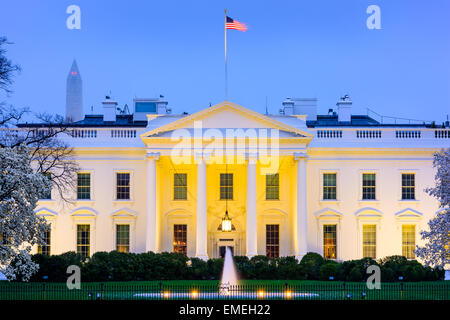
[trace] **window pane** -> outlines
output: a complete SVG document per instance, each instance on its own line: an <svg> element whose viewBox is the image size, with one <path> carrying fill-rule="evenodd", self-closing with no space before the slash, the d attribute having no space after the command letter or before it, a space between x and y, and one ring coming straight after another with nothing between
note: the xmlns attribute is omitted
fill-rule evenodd
<svg viewBox="0 0 450 320"><path fill-rule="evenodd" d="M367 257L375 259L376 257L376 225L363 225L363 257Z"/></svg>
<svg viewBox="0 0 450 320"><path fill-rule="evenodd" d="M414 259L415 257L415 252L414 254L415 246L415 225L402 225L402 255L408 259Z"/></svg>
<svg viewBox="0 0 450 320"><path fill-rule="evenodd" d="M275 258L279 257L279 225L275 224L270 224L266 225L266 255L270 258Z"/></svg>
<svg viewBox="0 0 450 320"><path fill-rule="evenodd" d="M277 173L275 174L270 174L266 175L266 200L279 200L279 174Z"/></svg>
<svg viewBox="0 0 450 320"><path fill-rule="evenodd" d="M43 239L45 243L45 245L39 245L38 248L38 253L41 254L46 255L50 255L50 249L51 237L50 230L44 232L44 236Z"/></svg>
<svg viewBox="0 0 450 320"><path fill-rule="evenodd" d="M178 173L174 174L174 200L187 200L187 174L185 173Z"/></svg>
<svg viewBox="0 0 450 320"><path fill-rule="evenodd" d="M78 173L77 176L77 199L90 199L90 173Z"/></svg>
<svg viewBox="0 0 450 320"><path fill-rule="evenodd" d="M323 199L326 200L336 200L337 187L336 186L336 173L326 173L328 174L323 174Z"/></svg>
<svg viewBox="0 0 450 320"><path fill-rule="evenodd" d="M414 200L415 198L415 174L402 174L402 200Z"/></svg>
<svg viewBox="0 0 450 320"><path fill-rule="evenodd" d="M324 225L323 228L323 240L324 258L327 259L336 259L336 250L337 246L336 235L336 225Z"/></svg>
<svg viewBox="0 0 450 320"><path fill-rule="evenodd" d="M88 225L77 225L77 253L81 255L84 259L85 258L90 256L90 225L86 224Z"/></svg>
<svg viewBox="0 0 450 320"><path fill-rule="evenodd" d="M173 238L174 252L177 253L181 253L185 255L187 255L187 225L185 224L175 224L174 227L174 240Z"/></svg>
<svg viewBox="0 0 450 320"><path fill-rule="evenodd" d="M129 252L130 246L130 227L127 223L123 225L116 225L116 250L119 252Z"/></svg>
<svg viewBox="0 0 450 320"><path fill-rule="evenodd" d="M116 184L117 189L116 192L116 198L119 200L126 200L130 199L130 174L128 173L117 173L116 178L117 183Z"/></svg>
<svg viewBox="0 0 450 320"><path fill-rule="evenodd" d="M226 173L224 174L220 174L220 200L232 200L233 198L233 174L231 173Z"/></svg>
<svg viewBox="0 0 450 320"><path fill-rule="evenodd" d="M376 175L371 173L372 174L363 174L363 183L362 198L365 200L375 200L376 198Z"/></svg>

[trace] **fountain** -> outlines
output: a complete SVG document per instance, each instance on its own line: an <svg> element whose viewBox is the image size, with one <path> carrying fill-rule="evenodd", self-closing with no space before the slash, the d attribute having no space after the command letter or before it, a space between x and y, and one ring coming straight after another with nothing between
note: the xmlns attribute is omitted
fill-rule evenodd
<svg viewBox="0 0 450 320"><path fill-rule="evenodd" d="M226 247L226 251L224 261L222 276L220 284L219 293L221 295L231 295L233 287L238 286L238 278L233 259L232 252L230 247Z"/></svg>
<svg viewBox="0 0 450 320"><path fill-rule="evenodd" d="M143 297L153 299L235 299L287 299L311 297L319 297L318 293L294 292L288 289L280 291L274 291L266 292L262 289L258 289L257 291L239 291L239 283L236 268L233 260L233 256L231 248L227 246L225 254L222 276L218 290L214 293L208 292L199 292L197 288L190 292L176 292L178 291L171 292L167 291L163 292L143 293L135 293L133 297Z"/></svg>

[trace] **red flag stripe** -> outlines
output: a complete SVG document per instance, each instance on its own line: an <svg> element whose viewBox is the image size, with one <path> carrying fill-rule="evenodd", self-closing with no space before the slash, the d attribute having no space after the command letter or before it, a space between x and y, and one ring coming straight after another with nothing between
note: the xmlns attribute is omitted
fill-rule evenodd
<svg viewBox="0 0 450 320"><path fill-rule="evenodd" d="M247 30L247 26L245 24L238 22L235 19L233 23L226 23L226 29L230 29L242 31L246 31Z"/></svg>

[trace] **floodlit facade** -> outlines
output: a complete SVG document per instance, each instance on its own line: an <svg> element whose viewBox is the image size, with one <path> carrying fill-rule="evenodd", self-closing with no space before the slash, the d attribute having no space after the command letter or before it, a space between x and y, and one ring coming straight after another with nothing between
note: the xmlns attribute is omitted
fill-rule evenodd
<svg viewBox="0 0 450 320"><path fill-rule="evenodd" d="M74 148L75 158L81 169L77 176L77 190L71 196L76 200L71 204L62 203L55 190L45 199L40 200L36 212L46 218L52 226L48 239L49 246L35 249L52 255L74 250L87 256L99 251L160 252L181 252L190 257L210 258L223 256L226 246L232 246L235 255L302 256L311 250L331 259L344 260L366 257L380 258L390 255L403 255L414 259L414 246L421 243L419 233L439 208L436 200L425 193L424 189L434 185L433 153L450 146L450 128L423 124L383 124L366 115L352 115L352 103L347 96L338 101L337 110L318 116L316 99L286 99L278 115L261 114L228 101L204 109L192 114L173 115L163 99L135 99L131 114L116 115L117 103L107 98L103 103L104 115L86 115L84 120L71 123L71 136L62 137Z"/></svg>

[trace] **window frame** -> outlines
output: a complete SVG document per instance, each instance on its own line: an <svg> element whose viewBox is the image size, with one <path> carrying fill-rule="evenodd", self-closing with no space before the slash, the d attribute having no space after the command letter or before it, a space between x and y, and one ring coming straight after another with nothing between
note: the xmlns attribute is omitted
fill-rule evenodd
<svg viewBox="0 0 450 320"><path fill-rule="evenodd" d="M38 245L37 249L37 253L40 254L50 256L51 254L51 241L52 235L51 237L52 232L52 228L50 228L50 229L44 232L44 239L47 232L49 235L48 240L48 244L47 241L45 245ZM44 250L42 249L46 248L49 250ZM44 252L44 251L49 251L45 253Z"/></svg>
<svg viewBox="0 0 450 320"><path fill-rule="evenodd" d="M131 253L131 237L132 227L130 223L126 223L120 222L114 224L115 226L115 250L119 252ZM124 226L128 227L128 244L119 244L119 227L124 227ZM127 251L123 251L119 250L119 246L127 246Z"/></svg>
<svg viewBox="0 0 450 320"><path fill-rule="evenodd" d="M416 259L416 255L414 251L415 251L416 246L417 242L417 224L413 223L402 223L401 228L401 252L404 257L409 260L413 260ZM404 254L404 247L407 246L411 246L411 244L409 244L405 245L404 242L405 242L404 237L404 232L403 228L407 226L409 227L413 227L413 231L412 233L414 236L414 241L412 245L412 256L408 256Z"/></svg>
<svg viewBox="0 0 450 320"><path fill-rule="evenodd" d="M277 173L271 174L265 174L265 200L268 201L280 201L280 175L278 171ZM276 185L268 185L268 177L271 176L277 176L277 180L278 180ZM268 190L269 188L273 188L273 190L276 190L276 198L268 198L269 193Z"/></svg>
<svg viewBox="0 0 450 320"><path fill-rule="evenodd" d="M280 237L281 227L279 223L266 223L265 226L265 255L270 258L276 258L280 257L281 249L281 241ZM276 238L274 237L268 237L269 233L270 232L276 232L277 234L277 243L273 244L269 244L269 240L273 238L274 239ZM277 248L276 253L275 255L268 255L268 251L269 247ZM276 231L272 230L268 230L269 225L271 227L277 227Z"/></svg>
<svg viewBox="0 0 450 320"><path fill-rule="evenodd" d="M173 196L172 200L175 201L188 201L188 173L186 172L173 172L172 178L173 176L172 186ZM178 176L179 175L184 175L185 177L185 185L176 185L176 180L177 182L176 176ZM182 191L184 188L185 197L183 198L176 198L177 191L176 193L177 188L180 188Z"/></svg>
<svg viewBox="0 0 450 320"><path fill-rule="evenodd" d="M126 171L118 170L119 171L115 171L114 175L115 177L115 200L118 201L131 201L132 199L132 191L131 193L132 187L132 175L130 171ZM124 186L118 184L119 180L118 182L119 175L128 175L128 186L124 185ZM119 198L119 188L125 188L128 187L128 198Z"/></svg>
<svg viewBox="0 0 450 320"><path fill-rule="evenodd" d="M235 183L234 174L233 172L223 172L219 173L219 200L222 201L233 201L234 199L234 187ZM226 185L222 186L222 175L226 175L230 176L231 174L231 179L232 183L231 186ZM222 198L222 188L231 188L231 198ZM229 194L229 190L226 192L227 196Z"/></svg>
<svg viewBox="0 0 450 320"><path fill-rule="evenodd" d="M76 201L78 202L90 202L94 200L93 183L93 171L87 170L81 170L76 173L77 174L77 178ZM78 197L78 186L79 188L78 181L78 175L81 174L89 174L90 176L89 195L89 199L83 199Z"/></svg>
<svg viewBox="0 0 450 320"><path fill-rule="evenodd" d="M362 243L361 241L362 253L361 257L364 258L370 258L374 260L376 260L378 256L377 254L378 252L378 242L379 236L378 231L378 227L376 223L366 222L361 225L362 238L361 236ZM371 244L369 245L373 246L374 246L374 256L368 256L364 255L364 249L366 245L365 246L364 235L364 227L367 226L373 226L375 234L375 242L373 245Z"/></svg>
<svg viewBox="0 0 450 320"><path fill-rule="evenodd" d="M188 252L188 224L184 223L175 223L173 224L172 225L172 241L173 245L172 246L172 252L177 253L181 253L186 256L187 256ZM184 240L185 244L183 245L179 245L175 244L176 240L176 227L184 227L185 230L181 231L184 233ZM185 249L183 250L181 251L183 252L177 251L176 252L176 247L181 247Z"/></svg>
<svg viewBox="0 0 450 320"><path fill-rule="evenodd" d="M323 255L324 259L333 260L337 260L338 254L338 223L325 223L323 224L322 225L322 243ZM325 249L327 245L325 242L325 228L327 227L334 227L334 257L327 257L325 254L326 250Z"/></svg>
<svg viewBox="0 0 450 320"><path fill-rule="evenodd" d="M362 203L368 203L372 202L377 203L379 202L380 190L381 185L380 184L381 179L379 170L377 169L360 169L359 171L358 184L359 188L358 189L358 201ZM363 199L363 174L375 174L375 199Z"/></svg>
<svg viewBox="0 0 450 320"><path fill-rule="evenodd" d="M92 248L92 227L90 223L89 223L79 222L81 223L76 223L76 253L81 255L84 258L88 258L92 256L93 253ZM79 226L89 226L89 234L88 255L85 257L80 253L78 249L79 249L80 246L85 246L87 245L80 244L78 243L79 237L78 239L79 231Z"/></svg>

